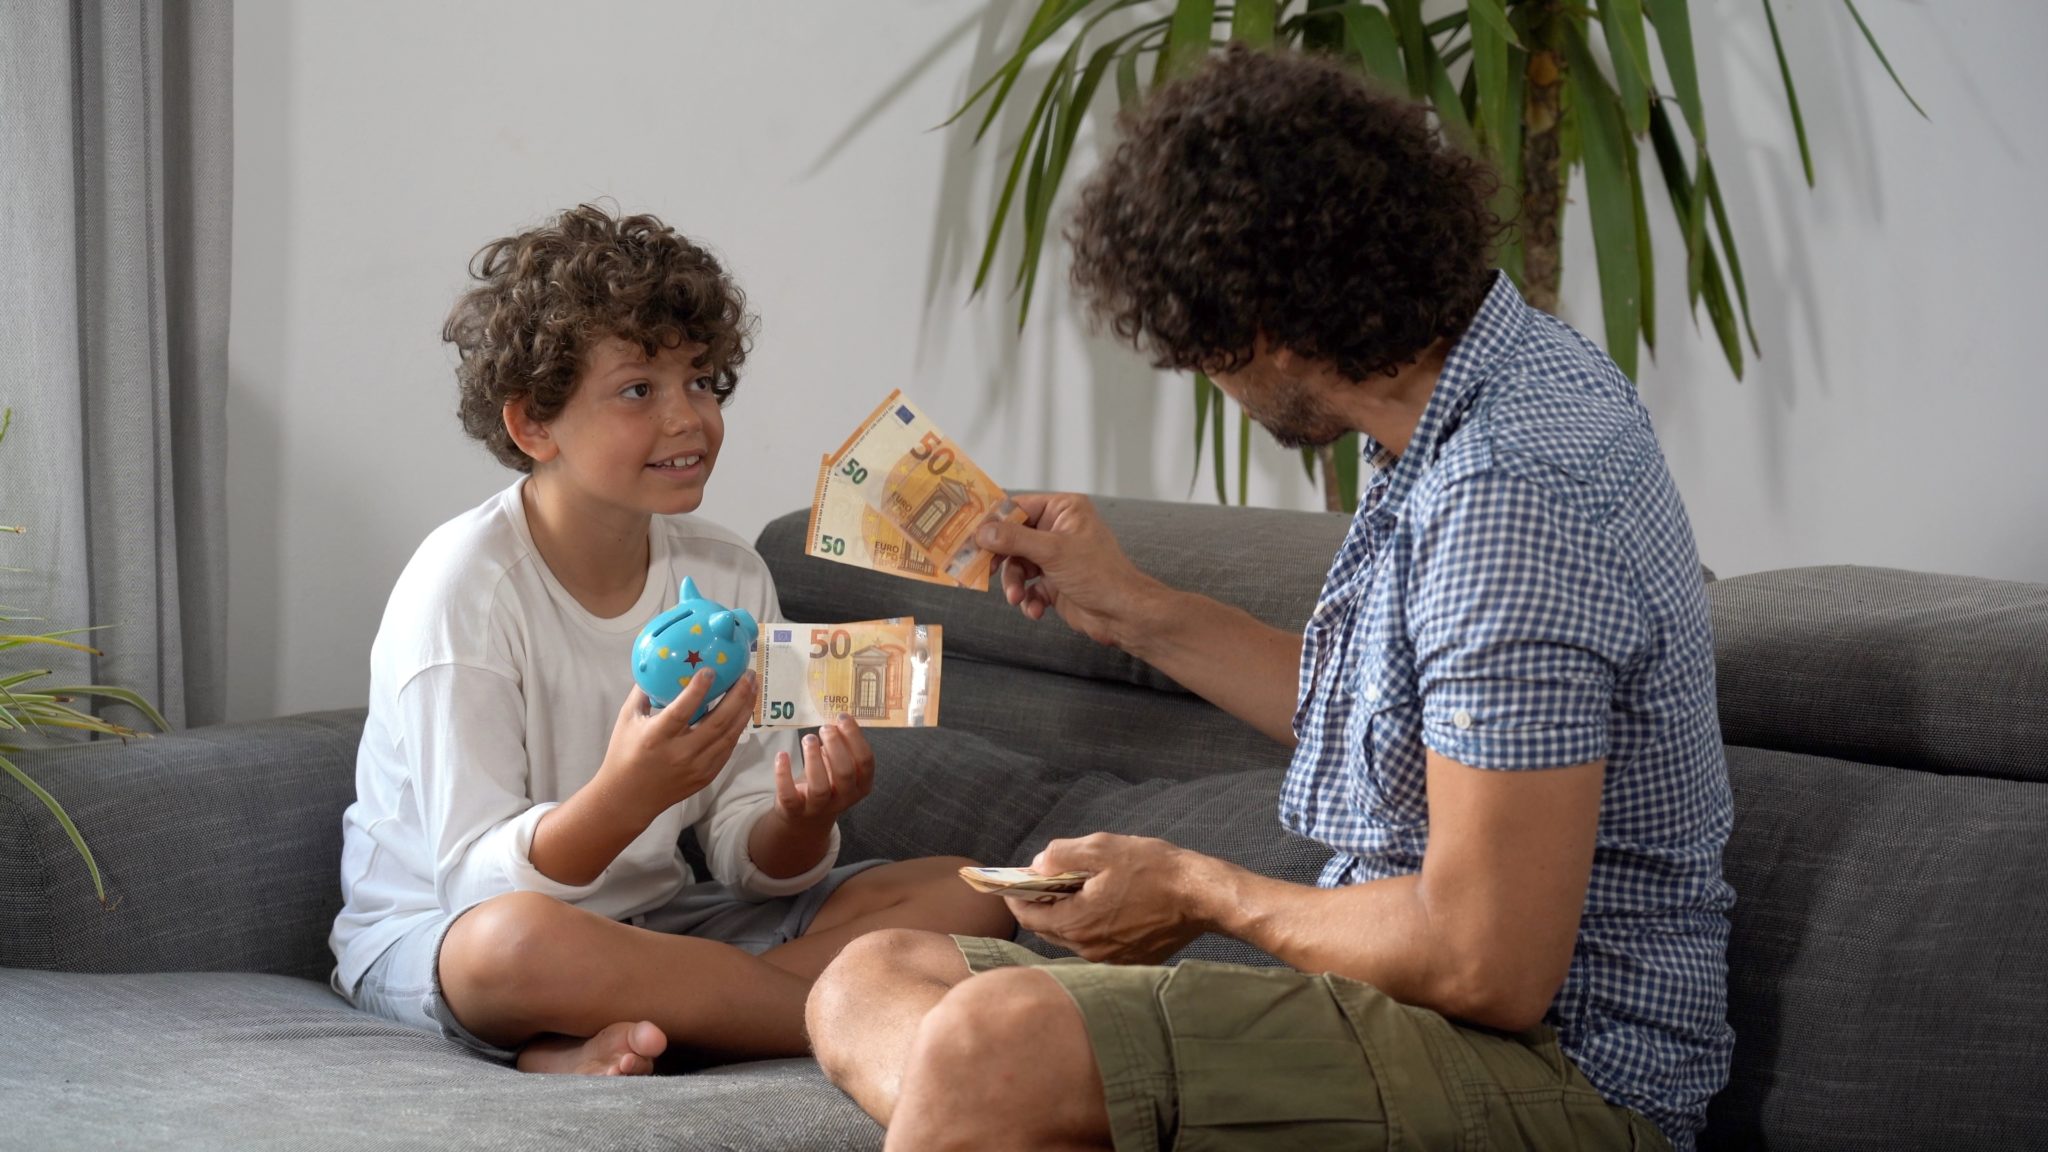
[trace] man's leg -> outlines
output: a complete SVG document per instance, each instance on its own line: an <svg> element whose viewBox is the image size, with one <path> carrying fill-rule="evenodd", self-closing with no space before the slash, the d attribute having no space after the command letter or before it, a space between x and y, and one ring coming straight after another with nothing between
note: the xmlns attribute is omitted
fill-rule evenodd
<svg viewBox="0 0 2048 1152"><path fill-rule="evenodd" d="M807 1002L806 1021L815 1055L831 1079L880 1123L889 1124L898 1096L907 1062L925 1016L971 973L956 943L948 936L923 931L887 929L866 934L848 944L818 979Z"/></svg>
<svg viewBox="0 0 2048 1152"><path fill-rule="evenodd" d="M958 869L974 862L960 857L930 857L879 866L853 875L835 890L800 938L764 953L761 959L807 979L814 979L850 941L880 929L907 929L1007 939L1014 933L1015 922L1002 900L975 891L958 878ZM944 941L957 961L957 948Z"/></svg>
<svg viewBox="0 0 2048 1152"><path fill-rule="evenodd" d="M1083 1017L1071 997L1045 970L1006 968L982 973L956 986L924 1017L909 1055L885 1148L899 1152L945 1149L1104 1150L1112 1148L1111 1129L1100 1071Z"/></svg>
<svg viewBox="0 0 2048 1152"><path fill-rule="evenodd" d="M815 985L806 1013L815 1051L830 1078L889 1130L891 1148L1026 1148L1107 1147L1109 1130L1099 1075L1082 1018L1069 995L1044 973L1010 968L972 977L954 940L928 932L884 931L865 936L848 945Z"/></svg>
<svg viewBox="0 0 2048 1152"><path fill-rule="evenodd" d="M645 1072L666 1047L699 1059L741 1059L799 1055L806 1049L801 1020L809 981L724 943L654 932L617 922L536 893L514 892L488 900L465 913L448 930L437 962L442 993L460 1024L482 1040L521 1051L519 1066L532 1071ZM659 1043L641 1024L660 1030Z"/></svg>

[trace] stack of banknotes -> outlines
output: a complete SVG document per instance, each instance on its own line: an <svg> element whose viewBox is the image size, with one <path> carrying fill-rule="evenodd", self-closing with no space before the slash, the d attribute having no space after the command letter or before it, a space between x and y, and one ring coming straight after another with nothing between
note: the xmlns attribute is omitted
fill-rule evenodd
<svg viewBox="0 0 2048 1152"><path fill-rule="evenodd" d="M1026 514L952 441L899 392L893 392L835 452L823 458L814 495L806 550L809 555L915 580L981 590L988 588L992 556L974 542L977 529L991 519L1021 522ZM849 714L865 727L928 727L937 725L941 682L942 628L902 618L843 624L770 623L763 626L753 659L760 686L753 723L763 727L812 727Z"/></svg>

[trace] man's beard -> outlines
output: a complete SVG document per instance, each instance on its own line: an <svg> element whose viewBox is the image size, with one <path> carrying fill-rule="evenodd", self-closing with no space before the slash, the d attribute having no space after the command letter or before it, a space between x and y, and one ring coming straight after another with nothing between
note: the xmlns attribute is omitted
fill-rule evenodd
<svg viewBox="0 0 2048 1152"><path fill-rule="evenodd" d="M1292 381L1274 386L1258 404L1241 404L1245 411L1283 447L1288 449L1319 448L1332 444L1353 429L1310 394L1304 385Z"/></svg>

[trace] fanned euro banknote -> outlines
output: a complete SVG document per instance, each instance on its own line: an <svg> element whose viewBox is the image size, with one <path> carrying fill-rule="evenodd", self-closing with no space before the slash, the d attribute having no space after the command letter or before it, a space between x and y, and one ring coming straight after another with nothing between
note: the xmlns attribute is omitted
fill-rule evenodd
<svg viewBox="0 0 2048 1152"><path fill-rule="evenodd" d="M932 727L938 724L941 682L942 628L900 619L836 624L773 622L762 625L753 656L753 668L759 679L754 725L769 728L812 727L835 721L842 714L851 715L862 727Z"/></svg>
<svg viewBox="0 0 2048 1152"><path fill-rule="evenodd" d="M986 590L993 556L974 542L976 529L989 520L1023 521L1025 514L958 446L934 426L915 405L895 390L834 453L823 459L815 493L806 551L811 555L908 578Z"/></svg>

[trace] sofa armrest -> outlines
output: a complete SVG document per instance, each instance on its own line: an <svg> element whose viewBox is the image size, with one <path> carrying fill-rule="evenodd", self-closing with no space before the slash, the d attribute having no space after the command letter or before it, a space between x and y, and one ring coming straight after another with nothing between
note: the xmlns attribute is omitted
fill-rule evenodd
<svg viewBox="0 0 2048 1152"><path fill-rule="evenodd" d="M338 906L341 815L354 796L354 764L365 713L357 709L216 726L126 742L107 741L21 753L16 763L63 804L98 860L108 895L105 908L95 899L89 872L60 826L36 798L12 779L0 779L0 966L78 971L262 971L324 979L333 964L325 942Z"/></svg>

